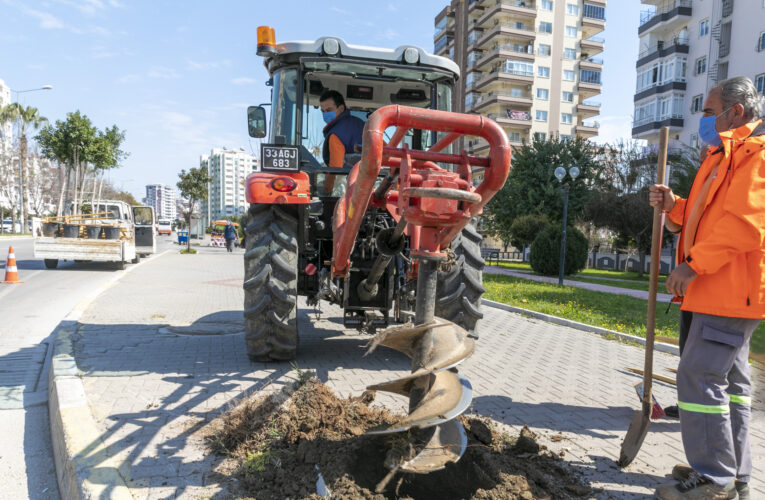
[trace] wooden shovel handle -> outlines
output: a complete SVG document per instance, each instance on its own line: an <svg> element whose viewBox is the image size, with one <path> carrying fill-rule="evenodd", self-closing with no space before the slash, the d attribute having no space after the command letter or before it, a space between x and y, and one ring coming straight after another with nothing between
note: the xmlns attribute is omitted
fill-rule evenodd
<svg viewBox="0 0 765 500"><path fill-rule="evenodd" d="M647 315L644 378L644 387L643 410L644 414L650 415L652 402L653 361L658 283L661 259L662 238L664 223L664 216L661 203L654 207L651 246L650 271ZM666 171L669 127L661 127L658 157L656 184L666 184Z"/></svg>

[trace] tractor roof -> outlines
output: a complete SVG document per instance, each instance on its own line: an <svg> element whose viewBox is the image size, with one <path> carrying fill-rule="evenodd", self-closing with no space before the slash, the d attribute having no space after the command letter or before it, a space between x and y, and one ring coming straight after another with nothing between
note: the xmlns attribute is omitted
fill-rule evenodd
<svg viewBox="0 0 765 500"><path fill-rule="evenodd" d="M431 69L437 69L452 74L456 80L460 75L459 65L447 58L427 53L424 49L411 45L405 45L394 49L390 49L348 44L343 39L336 37L322 37L314 41L292 41L277 43L276 47L276 55L265 57L265 66L272 71L284 65L297 63L299 57L308 55L341 59L346 58L357 61L380 62L405 65L413 68L424 67ZM405 60L404 55L407 49L416 50L418 55L417 62L408 64ZM325 42L328 40L332 41L327 43L333 45L335 40L339 50L330 55L325 49Z"/></svg>

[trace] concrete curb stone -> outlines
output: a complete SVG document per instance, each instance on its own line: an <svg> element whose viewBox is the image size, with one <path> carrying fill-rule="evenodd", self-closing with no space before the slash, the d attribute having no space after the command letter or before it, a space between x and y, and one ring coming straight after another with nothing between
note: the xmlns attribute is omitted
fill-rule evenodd
<svg viewBox="0 0 765 500"><path fill-rule="evenodd" d="M491 307L511 312L538 319L555 324L597 334L604 337L613 336L620 340L639 344L645 347L645 338L623 333L608 329L594 326L546 314L493 301L486 299L482 299L482 304ZM674 355L679 356L679 347L671 344L660 342L654 342L654 350Z"/></svg>

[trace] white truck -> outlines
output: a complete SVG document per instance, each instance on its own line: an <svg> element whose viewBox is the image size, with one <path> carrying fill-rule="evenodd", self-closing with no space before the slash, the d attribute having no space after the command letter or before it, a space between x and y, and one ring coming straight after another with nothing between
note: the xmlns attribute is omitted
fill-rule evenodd
<svg viewBox="0 0 765 500"><path fill-rule="evenodd" d="M137 263L141 256L152 255L156 250L154 209L147 206L131 206L121 201L101 201L91 208L91 213L73 216L38 218L33 219L34 248L34 257L43 259L47 269L56 269L60 260L114 262L116 269L124 269L128 261Z"/></svg>

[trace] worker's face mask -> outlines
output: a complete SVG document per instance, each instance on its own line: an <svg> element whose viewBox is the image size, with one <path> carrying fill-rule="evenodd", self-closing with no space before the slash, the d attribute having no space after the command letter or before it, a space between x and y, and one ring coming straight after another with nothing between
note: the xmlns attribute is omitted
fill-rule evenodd
<svg viewBox="0 0 765 500"><path fill-rule="evenodd" d="M326 112L322 112L323 118L325 122L325 123L329 123L333 120L334 120L336 116L336 112L334 111L324 111Z"/></svg>
<svg viewBox="0 0 765 500"><path fill-rule="evenodd" d="M717 118L723 115L732 109L732 107L717 115L703 117L700 119L698 132L702 141L712 146L719 146L722 141L716 128L716 124Z"/></svg>

